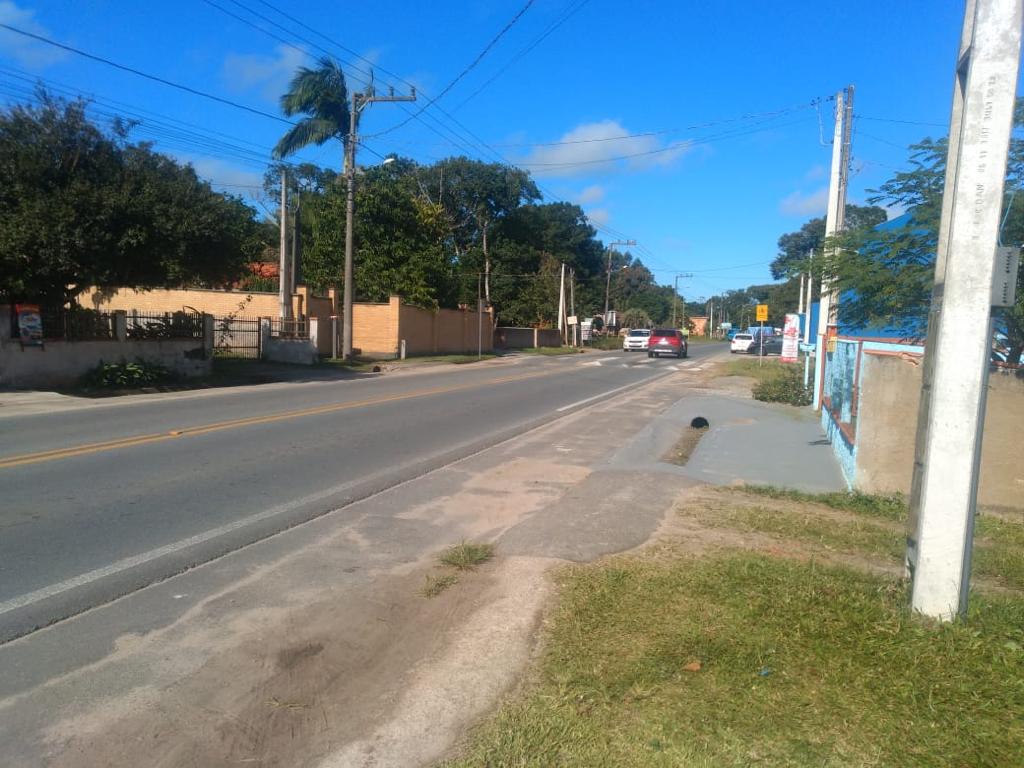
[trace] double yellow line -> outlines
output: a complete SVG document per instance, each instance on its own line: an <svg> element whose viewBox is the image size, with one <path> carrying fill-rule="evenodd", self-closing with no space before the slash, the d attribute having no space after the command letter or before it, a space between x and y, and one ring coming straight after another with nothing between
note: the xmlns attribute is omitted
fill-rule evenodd
<svg viewBox="0 0 1024 768"><path fill-rule="evenodd" d="M58 460L78 456L201 435L226 430L348 410L435 395L439 395L487 386L531 379L552 375L549 371L497 378L475 383L425 389L406 393L313 407L266 415L229 420L164 432L132 436L113 440L25 454L0 459L0 469Z"/></svg>

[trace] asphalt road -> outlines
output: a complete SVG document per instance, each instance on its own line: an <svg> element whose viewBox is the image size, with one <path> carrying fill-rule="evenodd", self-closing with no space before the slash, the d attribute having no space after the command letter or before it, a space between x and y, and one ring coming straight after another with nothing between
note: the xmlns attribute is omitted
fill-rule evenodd
<svg viewBox="0 0 1024 768"><path fill-rule="evenodd" d="M123 398L109 405L0 419L0 643L112 599L453 461L584 405L648 381L721 350L721 345L694 345L690 361L650 360L640 353L613 352L550 358L535 357L358 380L298 383L174 395L144 402Z"/></svg>

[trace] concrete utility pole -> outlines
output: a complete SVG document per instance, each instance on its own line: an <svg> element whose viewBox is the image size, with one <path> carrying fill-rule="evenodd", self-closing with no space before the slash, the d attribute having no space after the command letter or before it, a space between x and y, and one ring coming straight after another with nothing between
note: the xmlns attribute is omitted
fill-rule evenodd
<svg viewBox="0 0 1024 768"><path fill-rule="evenodd" d="M287 170L282 167L281 176L280 210L279 271L279 313L281 319L288 319L291 315L291 297L288 262L287 241Z"/></svg>
<svg viewBox="0 0 1024 768"><path fill-rule="evenodd" d="M353 236L355 197L356 147L358 140L358 122L361 111L370 104L377 102L410 102L416 100L416 91L412 88L410 96L395 96L392 88L387 96L377 96L371 83L364 93L353 92L350 107L350 130L347 138L345 170L347 179L345 250L343 302L343 334L342 355L345 360L352 359L353 309Z"/></svg>
<svg viewBox="0 0 1024 768"><path fill-rule="evenodd" d="M835 95L835 125L825 233L827 239L836 235L844 230L848 175L850 163L852 121L854 89L851 85ZM821 394L826 358L825 341L828 334L828 326L836 326L838 295L837 287L830 282L822 282L817 335L814 397L812 402L816 411L821 408Z"/></svg>
<svg viewBox="0 0 1024 768"><path fill-rule="evenodd" d="M636 241L631 239L629 240L611 242L608 246L607 275L606 284L606 292L604 308L604 320L606 324L610 308L609 304L610 290L611 264L612 254L614 246L636 246Z"/></svg>
<svg viewBox="0 0 1024 768"><path fill-rule="evenodd" d="M574 284L575 280L574 273L574 268L570 268L569 281L569 315L576 318L577 322L569 326L572 334L572 339L571 346L577 346L577 342L576 338L579 325L579 321L576 317L574 298Z"/></svg>
<svg viewBox="0 0 1024 768"><path fill-rule="evenodd" d="M918 423L906 564L912 578L912 608L925 615L947 621L967 611L974 517L976 505L991 342L992 284L1021 47L1022 0L968 0L956 67L943 200Z"/></svg>

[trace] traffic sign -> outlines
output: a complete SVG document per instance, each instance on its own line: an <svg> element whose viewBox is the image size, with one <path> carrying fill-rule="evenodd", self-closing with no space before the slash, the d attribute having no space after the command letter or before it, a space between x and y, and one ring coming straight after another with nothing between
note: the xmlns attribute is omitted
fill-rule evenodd
<svg viewBox="0 0 1024 768"><path fill-rule="evenodd" d="M763 322L768 320L768 304L757 304L756 307L756 313L755 320L759 322Z"/></svg>

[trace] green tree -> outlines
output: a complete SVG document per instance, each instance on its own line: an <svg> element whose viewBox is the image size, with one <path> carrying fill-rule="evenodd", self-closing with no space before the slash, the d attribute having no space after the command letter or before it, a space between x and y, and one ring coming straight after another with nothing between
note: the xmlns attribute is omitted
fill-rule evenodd
<svg viewBox="0 0 1024 768"><path fill-rule="evenodd" d="M126 139L131 126L117 121L108 133L87 119L86 102L57 99L40 89L37 106L14 106L0 112L0 291L8 300L27 299L64 304L87 286L148 288L185 285L222 285L240 278L265 245L254 211L237 198L213 192L208 183L199 180L193 168L153 151L149 144L132 144Z"/></svg>
<svg viewBox="0 0 1024 768"><path fill-rule="evenodd" d="M624 311L620 321L623 328L651 328L654 324L650 316L642 309L631 307Z"/></svg>
<svg viewBox="0 0 1024 768"><path fill-rule="evenodd" d="M909 215L905 226L879 231L851 233L840 239L827 266L830 275L846 290L839 307L841 321L857 326L875 325L898 326L912 336L922 336L926 333L934 271L934 262L944 189L947 151L947 140L927 138L910 147L910 170L899 172L877 189L870 202L883 202L904 207ZM1008 160L1000 239L1003 244L1024 244L1024 141L1016 135L1011 141ZM1017 360L1024 349L1024 272L1018 272L1017 305L995 314L996 323L1007 335L1010 360ZM1017 99L1014 127L1018 132L1024 125L1024 101Z"/></svg>
<svg viewBox="0 0 1024 768"><path fill-rule="evenodd" d="M429 308L456 306L458 292L454 266L444 246L447 228L442 210L419 194L414 161L401 160L386 166L366 169L356 190L356 203L360 213L354 223L355 297L364 301L386 301L389 295L399 294L410 303ZM306 193L304 224L308 229L304 273L308 283L320 292L335 284L340 273L344 242L345 192L338 186L329 186L321 193Z"/></svg>
<svg viewBox="0 0 1024 768"><path fill-rule="evenodd" d="M817 217L805 223L800 230L782 235L778 241L778 253L770 266L772 278L778 280L792 277L807 269L808 254L813 251L820 256L825 236L825 217ZM848 231L858 231L870 229L886 221L887 217L885 209L874 205L862 206L847 204L845 211L845 226Z"/></svg>
<svg viewBox="0 0 1024 768"><path fill-rule="evenodd" d="M449 232L449 242L463 273L483 271L488 276L491 270L490 246L493 229L520 205L541 199L541 195L536 185L525 171L496 163L488 163L463 157L450 158L425 169L420 175L423 189L430 200L440 205L445 214ZM490 281L485 277L484 295L490 301Z"/></svg>

